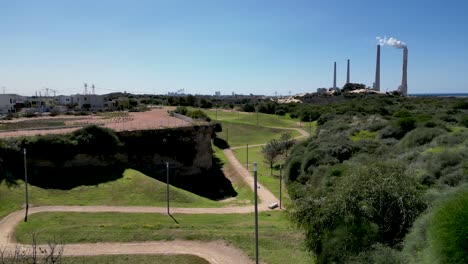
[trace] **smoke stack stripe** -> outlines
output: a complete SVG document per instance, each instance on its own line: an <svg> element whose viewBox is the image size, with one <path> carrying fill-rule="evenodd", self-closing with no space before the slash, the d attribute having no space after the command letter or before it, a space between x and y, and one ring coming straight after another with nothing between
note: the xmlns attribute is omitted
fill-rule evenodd
<svg viewBox="0 0 468 264"><path fill-rule="evenodd" d="M376 91L380 91L380 45L377 45L377 51L376 68L375 79L374 90Z"/></svg>

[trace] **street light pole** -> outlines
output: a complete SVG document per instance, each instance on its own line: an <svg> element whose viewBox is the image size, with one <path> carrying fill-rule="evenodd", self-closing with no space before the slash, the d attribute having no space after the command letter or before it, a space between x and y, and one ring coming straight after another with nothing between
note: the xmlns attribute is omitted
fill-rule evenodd
<svg viewBox="0 0 468 264"><path fill-rule="evenodd" d="M169 162L166 162L166 173L167 171L166 176L167 176L166 178L167 186L166 190L167 202L167 214L170 215L170 206L169 202L170 198L169 189Z"/></svg>
<svg viewBox="0 0 468 264"><path fill-rule="evenodd" d="M23 149L24 157L24 164L25 182L25 194L26 206L24 222L27 222L28 212L29 207L28 190L28 186L27 169L27 163L26 148Z"/></svg>
<svg viewBox="0 0 468 264"><path fill-rule="evenodd" d="M258 208L257 191L258 187L257 186L257 163L255 162L253 163L254 169L253 167L254 173L254 194L255 214L255 248L256 264L260 263L259 262L258 242Z"/></svg>
<svg viewBox="0 0 468 264"><path fill-rule="evenodd" d="M279 196L280 198L279 203L279 207L281 210L282 206L282 165L280 165L280 189Z"/></svg>
<svg viewBox="0 0 468 264"><path fill-rule="evenodd" d="M249 154L248 149L248 144L246 144L246 160L247 158L246 163L246 167L248 171L249 168L249 163L248 152Z"/></svg>

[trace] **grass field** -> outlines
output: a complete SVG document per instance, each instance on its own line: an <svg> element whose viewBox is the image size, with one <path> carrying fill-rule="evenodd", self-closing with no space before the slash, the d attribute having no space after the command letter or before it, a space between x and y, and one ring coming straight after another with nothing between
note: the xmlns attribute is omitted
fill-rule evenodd
<svg viewBox="0 0 468 264"><path fill-rule="evenodd" d="M222 132L217 133L217 136L228 142L231 147L245 146L247 144L253 145L254 144L261 144L265 143L270 140L275 138L279 138L281 134L286 133L290 133L294 137L300 136L300 133L295 130L272 128L264 127L260 127L253 125L235 123L223 121L221 122L223 130Z"/></svg>
<svg viewBox="0 0 468 264"><path fill-rule="evenodd" d="M272 174L270 174L270 169L269 164L264 161L264 158L261 152L262 147L249 147L249 170L252 171L253 167L253 162L257 162L258 170L257 174L258 176L258 181L273 193L277 197L279 198L280 187L279 183L280 175L279 166L277 166L283 162L277 162ZM247 157L247 152L246 148L232 150L236 157L244 167L246 167ZM286 186L283 181L282 196L282 204L287 204L288 200L289 202ZM284 171L283 174L284 177Z"/></svg>
<svg viewBox="0 0 468 264"><path fill-rule="evenodd" d="M32 233L40 234L38 243L45 243L57 237L65 243L125 242L139 241L182 240L200 240L204 241L225 240L244 251L253 259L254 253L254 214L226 215L191 215L177 214L173 215L179 224L175 223L169 216L160 214L91 213L38 213L30 216L28 223L20 223L16 233L17 241L21 243L28 243ZM259 249L260 259L270 264L281 263L314 263L313 258L303 247L303 234L289 223L286 213L281 211L259 213Z"/></svg>
<svg viewBox="0 0 468 264"><path fill-rule="evenodd" d="M115 181L105 183L94 186L82 186L69 190L44 189L33 186L29 187L29 201L32 206L45 205L104 205L127 206L166 206L166 184L149 177L135 170L128 169L124 173L123 177ZM233 186L238 193L238 198L228 202L214 201L193 194L184 190L171 186L170 191L171 205L175 207L219 207L237 205L238 203L247 204L252 202L253 192L243 182L239 182ZM12 212L20 209L24 201L24 183L18 180L18 185L9 187L4 183L0 184L0 219Z"/></svg>
<svg viewBox="0 0 468 264"><path fill-rule="evenodd" d="M218 109L219 110L213 109L207 110L203 109L213 121L228 121L234 123L247 124L268 127L298 128L300 127L299 120L290 118L288 115L282 116L260 113L250 113L235 111L230 111ZM301 125L303 126L306 124L302 123Z"/></svg>

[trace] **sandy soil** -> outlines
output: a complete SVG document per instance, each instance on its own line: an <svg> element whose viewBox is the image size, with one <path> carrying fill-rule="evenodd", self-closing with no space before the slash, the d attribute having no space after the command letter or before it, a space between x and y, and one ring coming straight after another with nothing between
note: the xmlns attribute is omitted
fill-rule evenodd
<svg viewBox="0 0 468 264"><path fill-rule="evenodd" d="M42 117L34 118L35 119L44 120L65 119L74 119L66 122L66 125L74 126L78 125L78 127L69 128L45 129L38 129L14 131L0 131L0 137L8 137L29 136L51 134L62 134L71 132L91 124L101 125L108 128L118 131L128 131L137 130L158 129L170 127L190 126L192 124L183 120L168 115L168 109L153 109L146 112L132 112L128 113L128 116L123 116L111 118L105 118L101 116L81 116L77 117L71 116ZM33 119L23 119L25 118L6 121L10 123Z"/></svg>

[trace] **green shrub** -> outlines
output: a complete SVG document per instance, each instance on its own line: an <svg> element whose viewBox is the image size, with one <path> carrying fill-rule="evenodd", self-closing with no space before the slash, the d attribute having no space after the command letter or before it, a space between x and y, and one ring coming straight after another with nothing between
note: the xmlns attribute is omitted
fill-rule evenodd
<svg viewBox="0 0 468 264"><path fill-rule="evenodd" d="M416 120L414 118L410 117L402 117L404 118L400 118L397 122L398 126L402 129L404 133L408 132L412 130L416 127L415 124L416 124Z"/></svg>
<svg viewBox="0 0 468 264"><path fill-rule="evenodd" d="M433 210L429 211L416 220L410 232L405 239L403 253L407 262L412 263L436 264L455 263L468 263L468 212L467 208L468 200L468 188L466 185L459 188L454 194L450 191L446 192L445 197L442 197L442 201L435 205Z"/></svg>
<svg viewBox="0 0 468 264"><path fill-rule="evenodd" d="M295 210L291 212L292 216L306 231L306 243L317 255L319 263L345 262L352 256L356 255L360 252L370 249L372 245L378 242L388 246L394 246L400 242L408 230L414 220L425 208L419 184L415 180L404 173L404 167L397 163L378 162L362 166L357 166L351 169L349 175L337 178L333 186L310 187L306 192L307 196L294 202Z"/></svg>
<svg viewBox="0 0 468 264"><path fill-rule="evenodd" d="M465 126L463 127L468 127L468 115L464 115L460 118L460 122L459 120L460 125Z"/></svg>
<svg viewBox="0 0 468 264"><path fill-rule="evenodd" d="M364 140L375 140L377 136L377 133L375 132L371 132L364 130L362 130L354 134L350 137L351 140L355 142L357 141Z"/></svg>
<svg viewBox="0 0 468 264"><path fill-rule="evenodd" d="M417 128L410 132L406 134L402 140L401 140L400 144L405 147L413 147L423 145L429 143L435 138L445 133L447 133L441 129L436 128L432 128L420 127L421 128Z"/></svg>
<svg viewBox="0 0 468 264"><path fill-rule="evenodd" d="M174 112L182 115L186 115L188 113L188 109L184 106L177 106Z"/></svg>

